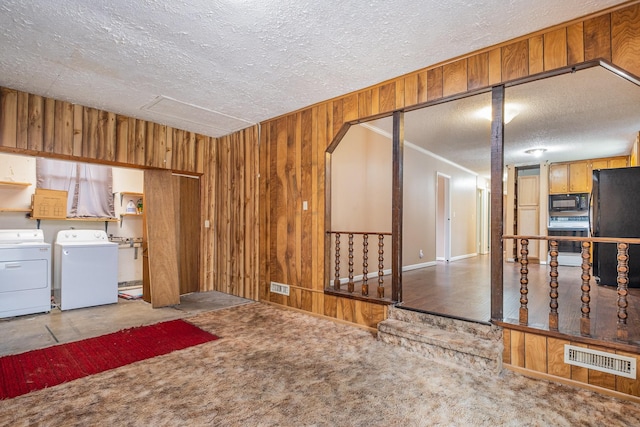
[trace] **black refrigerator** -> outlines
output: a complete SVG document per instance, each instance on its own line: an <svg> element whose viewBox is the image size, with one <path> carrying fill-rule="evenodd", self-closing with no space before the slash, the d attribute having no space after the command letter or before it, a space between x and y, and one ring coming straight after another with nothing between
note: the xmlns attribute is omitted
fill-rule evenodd
<svg viewBox="0 0 640 427"><path fill-rule="evenodd" d="M593 175L591 221L591 232L593 237L629 237L636 238L640 237L640 167L594 170ZM617 245L613 243L594 243L593 252L593 273L599 285L617 286ZM640 245L629 245L629 287L640 287Z"/></svg>

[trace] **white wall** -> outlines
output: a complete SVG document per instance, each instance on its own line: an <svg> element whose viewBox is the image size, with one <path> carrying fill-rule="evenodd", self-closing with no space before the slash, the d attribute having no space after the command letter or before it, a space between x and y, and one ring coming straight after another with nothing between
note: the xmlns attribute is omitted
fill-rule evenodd
<svg viewBox="0 0 640 427"><path fill-rule="evenodd" d="M436 186L438 173L450 176L451 218L451 260L476 255L476 190L479 178L473 173L433 156L426 151L417 149L415 145L407 143L405 147L404 160L404 174L403 265L407 266L435 262L436 256L437 215L436 217L437 197ZM421 249L425 257L418 257Z"/></svg>
<svg viewBox="0 0 640 427"><path fill-rule="evenodd" d="M451 202L451 254L453 259L476 255L477 249L476 188L487 184L486 180L460 167L431 155L427 151L414 149L412 144L406 144L404 154L404 171L403 266L418 266L436 263L436 177L438 172L450 176ZM392 154L390 137L359 124L351 127L331 157L331 229L335 231L354 231L387 232L391 230L392 179ZM377 271L377 240L369 239L369 272ZM341 237L341 277L347 277L347 235ZM357 275L361 272L361 242L355 239L354 263ZM385 254L390 254L390 239L385 239ZM385 270L391 267L388 261ZM418 256L422 249L423 257ZM332 256L332 275L334 268Z"/></svg>

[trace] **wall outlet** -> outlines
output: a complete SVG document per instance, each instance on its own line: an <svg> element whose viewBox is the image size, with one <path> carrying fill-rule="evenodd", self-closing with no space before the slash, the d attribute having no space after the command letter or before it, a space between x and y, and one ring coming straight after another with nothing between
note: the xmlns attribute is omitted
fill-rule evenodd
<svg viewBox="0 0 640 427"><path fill-rule="evenodd" d="M419 257L421 260L424 256L423 250L421 248L419 251Z"/></svg>

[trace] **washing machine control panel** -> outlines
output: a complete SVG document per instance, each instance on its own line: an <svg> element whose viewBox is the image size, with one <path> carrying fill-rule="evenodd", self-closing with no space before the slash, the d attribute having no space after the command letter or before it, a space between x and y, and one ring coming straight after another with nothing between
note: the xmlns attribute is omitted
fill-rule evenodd
<svg viewBox="0 0 640 427"><path fill-rule="evenodd" d="M73 242L77 243L82 242L108 242L108 237L105 231L99 230L63 230L58 232L56 243L69 243Z"/></svg>

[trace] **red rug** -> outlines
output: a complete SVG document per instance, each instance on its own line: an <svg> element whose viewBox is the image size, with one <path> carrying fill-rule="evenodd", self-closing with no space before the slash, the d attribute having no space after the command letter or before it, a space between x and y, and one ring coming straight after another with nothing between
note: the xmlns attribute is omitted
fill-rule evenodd
<svg viewBox="0 0 640 427"><path fill-rule="evenodd" d="M174 320L153 325L128 329L102 336L55 346L0 358L0 400L15 397L33 391L52 386L171 352L218 339L218 337L182 320Z"/></svg>

